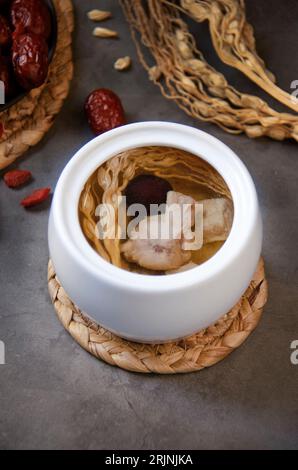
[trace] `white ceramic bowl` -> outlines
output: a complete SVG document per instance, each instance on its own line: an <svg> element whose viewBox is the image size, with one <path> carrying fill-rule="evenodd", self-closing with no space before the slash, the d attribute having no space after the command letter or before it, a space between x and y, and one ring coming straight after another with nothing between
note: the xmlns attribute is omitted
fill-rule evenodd
<svg viewBox="0 0 298 470"><path fill-rule="evenodd" d="M56 188L49 221L49 242L50 254L59 279L67 293L82 310L104 327L127 339L145 342L163 342L187 336L213 323L236 303L248 286L256 268L261 253L262 235L262 225L255 187L247 169L237 156L223 143L206 133L184 125L162 122L146 122L123 126L97 137L82 148L70 161L62 173ZM122 151L146 145L171 146L185 150L206 160L221 174L230 189L234 204L234 219L231 232L226 242L216 255L203 264L189 271L168 276L150 276L131 273L113 266L100 257L91 247L82 233L78 216L78 201L86 180L102 163Z"/></svg>

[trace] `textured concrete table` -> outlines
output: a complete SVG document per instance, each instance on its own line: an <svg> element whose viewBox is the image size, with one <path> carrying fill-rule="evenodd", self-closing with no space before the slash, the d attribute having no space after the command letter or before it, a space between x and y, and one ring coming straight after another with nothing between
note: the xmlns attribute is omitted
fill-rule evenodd
<svg viewBox="0 0 298 470"><path fill-rule="evenodd" d="M290 363L290 343L298 337L298 258L297 251L298 229L297 219L298 201L298 145L293 142L278 143L267 139L252 141L244 136L230 136L212 125L195 122L189 118L174 104L165 100L138 63L128 29L117 1L76 0L75 76L70 97L47 137L21 161L22 167L32 169L37 187L50 184L54 187L63 168L74 152L92 137L82 112L83 99L93 88L101 86L112 88L122 97L130 122L145 120L169 120L197 126L218 137L236 151L252 173L258 188L265 229L264 252L270 286L270 299L260 325L243 346L223 362L207 370L191 375L166 377L137 375L118 370L96 360L80 348L64 330L55 315L47 293L46 270L48 257L47 238L48 210L25 212L19 205L20 198L29 188L14 192L0 184L0 339L6 344L6 366L0 366L0 448L104 449L183 448L192 449L297 448L298 368ZM248 14L255 26L259 51L276 74L282 87L289 90L291 81L298 79L297 36L298 4L296 0L273 1L247 0ZM92 38L92 25L86 18L85 12L96 7L112 9L114 18L109 24L120 32L121 40L103 40ZM210 45L206 26L193 26L205 55L215 66L219 63ZM113 70L114 59L127 54L134 58L133 70L122 75ZM237 72L222 66L232 82L245 91L255 91L255 87Z"/></svg>

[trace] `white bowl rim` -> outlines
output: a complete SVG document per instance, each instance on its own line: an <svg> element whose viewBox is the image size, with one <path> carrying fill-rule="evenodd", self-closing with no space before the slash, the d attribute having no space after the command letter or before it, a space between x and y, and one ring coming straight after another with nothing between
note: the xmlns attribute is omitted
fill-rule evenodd
<svg viewBox="0 0 298 470"><path fill-rule="evenodd" d="M209 279L224 271L243 251L247 245L259 215L258 200L254 184L246 166L230 148L218 139L205 132L186 125L161 121L148 121L126 125L112 130L95 138L86 144L73 156L64 169L57 184L52 205L52 216L56 222L55 227L63 241L64 249L68 250L71 257L75 259L77 264L92 274L100 282L103 277L116 287L134 291L158 293L190 287L198 283L202 284L207 283ZM226 182L231 192L234 205L234 218L232 228L228 238L219 251L211 258L197 267L187 271L166 276L155 276L133 273L114 266L102 258L90 245L84 235L79 222L78 207L79 198L84 185L88 178L103 162L124 150L149 145L161 145L184 149L208 162L216 169ZM187 136L198 139L198 143L206 143L214 148L214 153L207 155L183 145L174 144L168 141L161 144L153 138L142 145L119 146L118 152L112 152L109 156L88 162L88 155L100 145L114 143L128 136L132 137L141 131L160 132L170 132L181 135L185 140ZM70 179L79 178L78 166L86 166L87 161L89 165L88 175L81 179L80 190L76 190L70 197L69 190ZM222 161L219 160L219 153L222 153ZM68 232L71 226L72 235Z"/></svg>

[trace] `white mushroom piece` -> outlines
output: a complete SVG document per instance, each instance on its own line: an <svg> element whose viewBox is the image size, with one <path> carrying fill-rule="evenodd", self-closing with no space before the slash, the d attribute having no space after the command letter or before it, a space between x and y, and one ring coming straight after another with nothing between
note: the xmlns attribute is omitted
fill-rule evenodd
<svg viewBox="0 0 298 470"><path fill-rule="evenodd" d="M190 240L195 238L191 229L194 225L196 220L196 209L203 206L203 240L204 244L216 241L225 240L229 233L232 222L232 204L226 199L222 198L206 200L197 202L192 198L181 193L170 191L167 196L167 203L165 213L147 217L140 221L135 231L130 234L130 239L123 244L121 248L121 252L127 261L135 263L142 267L150 270L161 271L176 270L191 262L191 249L185 249Z"/></svg>

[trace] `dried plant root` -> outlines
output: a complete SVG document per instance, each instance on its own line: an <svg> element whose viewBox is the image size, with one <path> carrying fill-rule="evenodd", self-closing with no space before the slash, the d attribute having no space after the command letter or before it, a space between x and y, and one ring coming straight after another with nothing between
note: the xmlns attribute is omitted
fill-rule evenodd
<svg viewBox="0 0 298 470"><path fill-rule="evenodd" d="M246 21L245 4L244 0L181 0L181 5L187 14L198 22L209 21L210 33L214 47L218 55L223 62L239 70L260 87L274 98L296 112L298 112L298 105L292 98L290 94L281 89L274 83L274 79L271 73L266 69L263 61L258 55L255 48L255 40L252 26Z"/></svg>
<svg viewBox="0 0 298 470"><path fill-rule="evenodd" d="M186 113L195 118L215 123L226 131L231 133L238 134L244 132L251 138L267 136L277 140L292 138L298 141L298 117L287 113L279 113L268 106L266 102L255 96L241 93L227 83L225 77L208 64L196 46L195 40L189 32L185 23L181 18L179 10L174 3L162 0L147 0L145 9L142 0L120 0L125 14L130 24L133 38L136 44L138 54L141 62L147 71L151 80L160 87L162 94L167 98L175 101ZM150 63L150 59L145 59L144 49L149 50L154 61Z"/></svg>

